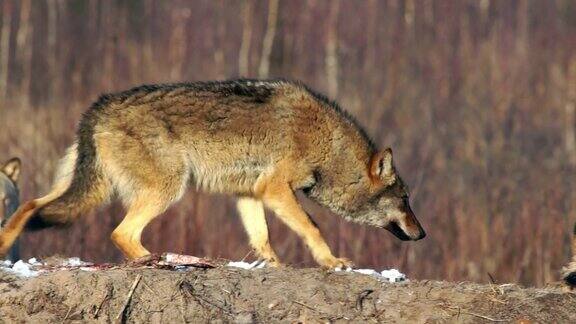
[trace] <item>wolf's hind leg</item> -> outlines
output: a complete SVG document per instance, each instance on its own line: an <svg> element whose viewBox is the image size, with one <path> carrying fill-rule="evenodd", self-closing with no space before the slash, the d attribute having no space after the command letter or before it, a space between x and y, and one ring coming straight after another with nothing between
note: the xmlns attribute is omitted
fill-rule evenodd
<svg viewBox="0 0 576 324"><path fill-rule="evenodd" d="M143 230L153 219L166 210L172 200L163 199L157 193L151 192L147 194L141 193L131 202L128 212L124 219L113 232L111 236L114 243L130 261L151 254L141 243L141 235Z"/></svg>
<svg viewBox="0 0 576 324"><path fill-rule="evenodd" d="M254 249L259 257L265 260L270 266L280 266L279 260L271 245L270 245L268 228L265 217L264 207L262 202L253 198L243 197L237 201L237 206L242 222L249 238L250 244Z"/></svg>
<svg viewBox="0 0 576 324"><path fill-rule="evenodd" d="M134 136L126 136L125 131L117 125L108 125L106 129L104 125L94 137L98 155L103 162L102 167L119 196L127 208L127 213L124 219L113 232L111 236L112 240L128 259L133 260L150 254L148 250L141 245L141 237L143 229L156 217L163 212L185 192L189 178L189 172L181 150L172 143L161 136L146 136L142 134L143 130L138 131ZM150 125L148 131L155 130L154 125ZM121 151L122 155L117 154Z"/></svg>

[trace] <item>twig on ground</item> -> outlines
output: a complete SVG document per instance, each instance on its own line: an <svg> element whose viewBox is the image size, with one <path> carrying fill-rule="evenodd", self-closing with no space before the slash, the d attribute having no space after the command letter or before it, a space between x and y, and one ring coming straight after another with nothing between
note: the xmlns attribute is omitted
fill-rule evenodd
<svg viewBox="0 0 576 324"><path fill-rule="evenodd" d="M322 315L326 317L330 317L331 320L339 319L341 318L347 320L351 320L348 317L341 315L332 316L332 315L325 312L317 309L302 302L296 300L292 300L292 303L294 303L314 311L317 313Z"/></svg>
<svg viewBox="0 0 576 324"><path fill-rule="evenodd" d="M150 287L146 282L142 282L142 283L152 294L157 296L158 294L155 290Z"/></svg>
<svg viewBox="0 0 576 324"><path fill-rule="evenodd" d="M458 316L461 314L465 314L480 318L488 320L494 322L509 322L509 320L499 319L492 318L487 316L471 312L466 311L461 309L461 307L455 306L447 306L452 309L456 309L458 312Z"/></svg>
<svg viewBox="0 0 576 324"><path fill-rule="evenodd" d="M138 274L133 284L119 313L116 317L115 320L116 323L121 323L123 319L123 316L131 300L132 296L142 277L142 275Z"/></svg>
<svg viewBox="0 0 576 324"><path fill-rule="evenodd" d="M508 322L509 320L500 319L496 319L486 316L470 312L464 311L462 311L462 313L474 316L480 318L488 320L494 322Z"/></svg>
<svg viewBox="0 0 576 324"><path fill-rule="evenodd" d="M72 310L72 306L70 306L65 316L62 321L64 323L67 319L70 314L71 310Z"/></svg>
<svg viewBox="0 0 576 324"><path fill-rule="evenodd" d="M93 316L94 316L95 319L98 318L99 313L105 302L109 300L111 298L112 294L112 289L107 289L106 293L104 297L96 309Z"/></svg>
<svg viewBox="0 0 576 324"><path fill-rule="evenodd" d="M251 249L241 260L242 262L246 260L246 258L247 258L251 255L252 255L254 251Z"/></svg>
<svg viewBox="0 0 576 324"><path fill-rule="evenodd" d="M365 289L367 290L363 290L357 297L355 306L358 311L362 311L363 309L363 303L366 298L372 293L375 291L371 289Z"/></svg>
<svg viewBox="0 0 576 324"><path fill-rule="evenodd" d="M501 289L503 288L498 287L498 291L495 289L495 285L492 283L490 283L489 286L492 291L495 295L496 296L504 296L504 291ZM487 297L493 301L497 302L501 304L506 304L506 302L494 297L488 295Z"/></svg>
<svg viewBox="0 0 576 324"><path fill-rule="evenodd" d="M296 300L293 300L292 302L307 308L311 310L313 310L317 312L321 313L323 313L314 308L308 305L303 303Z"/></svg>
<svg viewBox="0 0 576 324"><path fill-rule="evenodd" d="M234 312L223 307L213 302L194 292L194 287L187 281L183 281L179 284L179 288L184 294L185 297L187 295L194 298L201 305L203 303L216 308L220 310L229 316L233 316Z"/></svg>
<svg viewBox="0 0 576 324"><path fill-rule="evenodd" d="M197 299L211 306L215 307L219 309L223 312L230 316L234 315L233 314L232 312L221 306L200 296L194 294L193 296Z"/></svg>
<svg viewBox="0 0 576 324"><path fill-rule="evenodd" d="M494 297L490 296L488 296L489 299L493 301L504 305L507 304L506 301L503 301Z"/></svg>

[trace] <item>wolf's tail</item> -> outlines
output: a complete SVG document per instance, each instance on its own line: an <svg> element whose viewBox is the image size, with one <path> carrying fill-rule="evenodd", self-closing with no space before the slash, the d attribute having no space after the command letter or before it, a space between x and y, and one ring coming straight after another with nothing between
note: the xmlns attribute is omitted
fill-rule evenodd
<svg viewBox="0 0 576 324"><path fill-rule="evenodd" d="M85 213L100 204L110 196L110 187L108 179L106 179L98 162L96 147L94 140L94 128L97 121L94 109L89 109L81 120L77 137L76 151L73 145L62 162L57 176L64 185L69 184L64 192L54 199L46 202L40 206L35 214L27 223L26 230L36 230L48 227L69 224Z"/></svg>
<svg viewBox="0 0 576 324"><path fill-rule="evenodd" d="M35 212L26 224L25 230L33 231L55 226L64 226L72 223L81 215L86 213L109 198L109 186L99 173L95 170L83 170L81 174L76 176L77 169L70 185L61 195L56 197L52 200L47 200L38 204Z"/></svg>
<svg viewBox="0 0 576 324"><path fill-rule="evenodd" d="M4 255L23 230L37 230L53 226L63 226L69 224L85 213L108 199L111 193L111 186L109 181L105 176L98 162L93 135L96 120L93 114L87 113L81 121L77 137L77 143L71 146L60 164L56 182L51 192L44 197L30 201L21 205L0 231L0 255Z"/></svg>

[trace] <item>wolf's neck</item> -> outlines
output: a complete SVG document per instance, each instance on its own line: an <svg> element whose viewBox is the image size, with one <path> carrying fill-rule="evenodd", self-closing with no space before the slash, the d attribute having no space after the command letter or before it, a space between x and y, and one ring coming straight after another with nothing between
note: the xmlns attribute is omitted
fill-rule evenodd
<svg viewBox="0 0 576 324"><path fill-rule="evenodd" d="M366 196L366 191L369 182L367 170L369 161L375 150L372 144L354 124L342 119L334 119L326 122L332 122L331 136L326 146L330 148L325 154L317 165L317 176L316 183L308 192L309 197L334 212L346 218L355 210Z"/></svg>
<svg viewBox="0 0 576 324"><path fill-rule="evenodd" d="M318 172L316 184L306 192L311 199L328 208L335 213L347 219L361 205L363 200L366 196L366 177L364 168L359 166L358 161L350 164L340 164L340 166Z"/></svg>

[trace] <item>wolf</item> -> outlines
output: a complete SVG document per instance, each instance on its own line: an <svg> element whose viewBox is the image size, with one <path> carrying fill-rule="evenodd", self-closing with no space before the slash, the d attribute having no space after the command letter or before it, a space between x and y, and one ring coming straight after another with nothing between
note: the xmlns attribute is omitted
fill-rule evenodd
<svg viewBox="0 0 576 324"><path fill-rule="evenodd" d="M17 183L20 175L21 167L21 162L19 158L11 158L0 165L0 224L5 223L16 210L19 204L19 191ZM10 260L15 261L19 260L18 244L16 243L11 248L8 256Z"/></svg>
<svg viewBox="0 0 576 324"><path fill-rule="evenodd" d="M83 115L78 126L76 139L62 159L53 189L46 196L24 203L0 232L0 253L4 253L24 228L31 230L69 223L93 208L109 201L112 197L120 199L127 208L126 216L111 234L112 241L130 261L151 254L141 243L141 234L146 225L180 198L190 185L208 193L222 193L237 196L239 214L253 248L260 259L273 266L281 263L270 243L264 208L268 208L304 241L318 264L327 268L352 266L351 260L334 256L317 227L298 202L295 192L300 190L313 200L350 221L387 229L402 240L420 240L426 234L410 208L408 189L396 170L391 149L379 150L355 120L335 103L300 82L280 79L268 80L237 79L224 81L211 81L139 86L123 92L102 95Z"/></svg>

